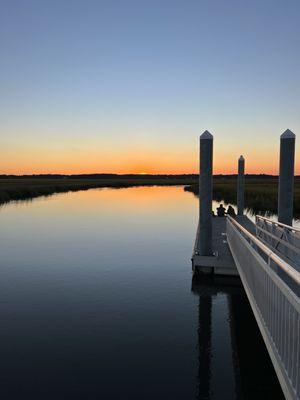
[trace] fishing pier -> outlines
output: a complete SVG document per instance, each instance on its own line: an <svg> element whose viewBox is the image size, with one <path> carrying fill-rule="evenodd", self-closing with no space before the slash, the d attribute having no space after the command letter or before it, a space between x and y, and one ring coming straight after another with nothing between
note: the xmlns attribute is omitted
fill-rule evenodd
<svg viewBox="0 0 300 400"><path fill-rule="evenodd" d="M213 136L206 130L200 137L199 216L199 221L192 259L192 266L194 274L199 276L206 275L239 276L243 285L286 399L300 400L300 230L293 227L293 199L294 177L295 134L287 129L280 137L280 156L278 198L278 222L258 215L254 222L244 215L245 169L245 159L241 156L238 161L237 196L237 216L219 216L212 215L213 179Z"/></svg>

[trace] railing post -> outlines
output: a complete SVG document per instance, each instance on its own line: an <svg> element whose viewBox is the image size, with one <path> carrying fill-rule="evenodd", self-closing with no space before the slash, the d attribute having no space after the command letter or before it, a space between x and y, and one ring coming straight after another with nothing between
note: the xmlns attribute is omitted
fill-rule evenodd
<svg viewBox="0 0 300 400"><path fill-rule="evenodd" d="M238 215L243 215L244 211L244 201L245 183L245 179L244 175L245 169L245 160L243 156L241 155L238 161L238 172L237 191L237 201Z"/></svg>
<svg viewBox="0 0 300 400"><path fill-rule="evenodd" d="M200 209L199 233L200 255L203 256L211 256L213 252L212 251L212 208L213 172L213 136L206 130L200 137L200 164L199 189L200 201L199 199Z"/></svg>
<svg viewBox="0 0 300 400"><path fill-rule="evenodd" d="M295 134L288 129L280 136L280 164L278 198L278 222L284 223L284 224L292 226L293 214L293 207L294 185L294 166L295 144Z"/></svg>

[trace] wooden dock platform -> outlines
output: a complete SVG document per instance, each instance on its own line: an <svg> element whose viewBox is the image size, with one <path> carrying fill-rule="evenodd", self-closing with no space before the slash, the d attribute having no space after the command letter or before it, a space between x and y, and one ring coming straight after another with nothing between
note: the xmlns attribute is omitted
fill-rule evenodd
<svg viewBox="0 0 300 400"><path fill-rule="evenodd" d="M194 274L209 274L233 276L238 276L238 272L227 241L226 228L226 217L212 217L212 236L213 256L202 256L198 253L200 248L199 241L199 224L198 226L194 248L192 259L192 266ZM255 226L251 220L246 215L235 217L239 223L247 229L250 233L255 234Z"/></svg>

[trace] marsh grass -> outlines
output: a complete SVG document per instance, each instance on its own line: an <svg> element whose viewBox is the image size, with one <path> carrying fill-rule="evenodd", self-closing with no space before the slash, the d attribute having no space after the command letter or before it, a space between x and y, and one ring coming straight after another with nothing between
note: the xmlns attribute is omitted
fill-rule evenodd
<svg viewBox="0 0 300 400"><path fill-rule="evenodd" d="M111 175L107 176L91 177L86 176L78 177L71 176L51 177L4 177L0 178L0 205L11 201L20 200L27 200L42 196L49 196L57 193L86 190L94 188L102 188L106 187L115 188L123 188L137 186L152 186L157 185L161 186L194 184L196 181L196 177L192 175L168 175L160 176L150 175L146 176L134 175Z"/></svg>
<svg viewBox="0 0 300 400"><path fill-rule="evenodd" d="M199 190L198 179L197 175L100 175L90 176L87 175L83 176L69 176L5 177L0 177L0 205L15 200L28 200L42 196L48 196L58 193L73 191L86 190L93 188L123 188L137 186L166 186L181 185L185 186L185 190L198 195ZM246 176L245 197L245 207L254 213L266 213L272 214L277 212L277 201L278 177L272 177ZM223 201L229 204L236 204L236 176L216 176L214 178L213 199L219 201ZM295 177L294 214L295 218L300 218L300 177Z"/></svg>
<svg viewBox="0 0 300 400"><path fill-rule="evenodd" d="M271 177L264 179L245 179L245 207L254 213L265 214L277 214L278 196L278 177ZM214 201L223 201L229 204L236 205L236 178L226 178L224 179L214 179L213 194ZM295 177L294 196L294 218L300 218L300 177ZM193 192L197 196L199 192L199 186L196 184L185 187L185 190Z"/></svg>

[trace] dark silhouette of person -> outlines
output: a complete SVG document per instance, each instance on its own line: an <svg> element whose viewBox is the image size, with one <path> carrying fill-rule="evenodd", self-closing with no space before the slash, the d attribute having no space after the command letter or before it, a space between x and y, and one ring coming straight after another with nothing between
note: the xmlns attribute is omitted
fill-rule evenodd
<svg viewBox="0 0 300 400"><path fill-rule="evenodd" d="M219 204L221 205L217 208L217 216L220 217L224 217L225 215L225 207L224 209L223 204Z"/></svg>
<svg viewBox="0 0 300 400"><path fill-rule="evenodd" d="M227 215L229 215L233 217L237 215L236 214L232 206L230 205L229 204L227 211Z"/></svg>

